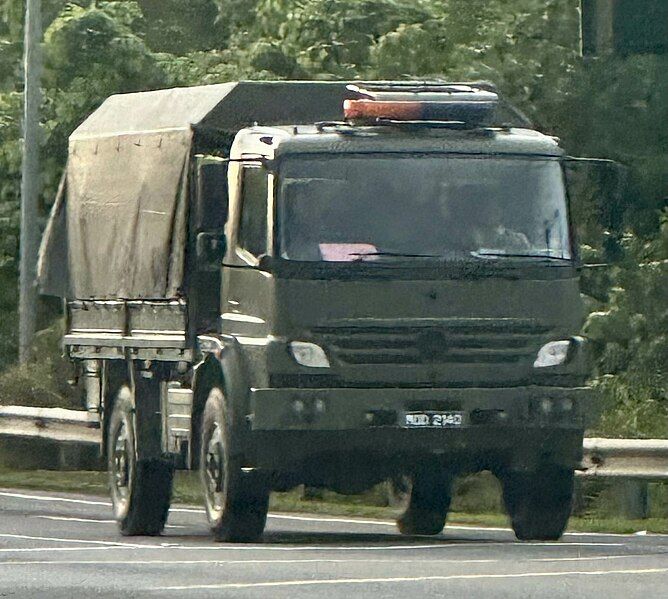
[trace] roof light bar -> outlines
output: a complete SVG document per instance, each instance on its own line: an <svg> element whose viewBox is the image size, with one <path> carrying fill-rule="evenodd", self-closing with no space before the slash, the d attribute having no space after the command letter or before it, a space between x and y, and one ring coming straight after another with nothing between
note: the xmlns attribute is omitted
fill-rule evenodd
<svg viewBox="0 0 668 599"><path fill-rule="evenodd" d="M429 93L449 94L456 93L487 92L497 94L497 87L492 83L488 81L460 82L437 81L360 81L347 85L348 89L370 97L378 93L418 93L422 94Z"/></svg>
<svg viewBox="0 0 668 599"><path fill-rule="evenodd" d="M399 120L420 120L423 115L423 104L419 102L409 101L380 101L361 99L363 100L344 100L344 118L348 120L388 119Z"/></svg>
<svg viewBox="0 0 668 599"><path fill-rule="evenodd" d="M487 99L480 101L471 100L429 101L398 101L362 99L358 100L345 100L344 105L344 118L349 121L366 122L376 122L385 120L400 121L447 121L460 122L473 127L478 126L488 121L491 116L497 108L497 101Z"/></svg>
<svg viewBox="0 0 668 599"><path fill-rule="evenodd" d="M344 101L344 118L350 122L381 124L388 121L435 122L457 123L470 128L491 124L499 102L496 90L491 84L485 83L395 82L371 82L348 85L347 89L354 94L354 98Z"/></svg>

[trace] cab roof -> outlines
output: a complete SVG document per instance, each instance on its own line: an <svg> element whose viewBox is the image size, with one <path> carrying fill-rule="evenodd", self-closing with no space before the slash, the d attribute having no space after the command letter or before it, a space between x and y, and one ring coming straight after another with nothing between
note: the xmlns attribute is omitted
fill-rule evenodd
<svg viewBox="0 0 668 599"><path fill-rule="evenodd" d="M386 125L369 127L333 126L253 127L240 131L230 153L233 159L254 156L263 156L270 159L290 154L393 153L442 153L491 155L495 154L561 157L564 153L555 138L530 129L514 128L491 128L468 130L461 130L438 126L430 127L428 122L417 126L392 126Z"/></svg>

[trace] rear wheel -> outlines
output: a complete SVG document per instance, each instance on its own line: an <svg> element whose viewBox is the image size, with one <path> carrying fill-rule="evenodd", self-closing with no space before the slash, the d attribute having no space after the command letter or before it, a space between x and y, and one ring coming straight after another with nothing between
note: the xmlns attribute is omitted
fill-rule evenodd
<svg viewBox="0 0 668 599"><path fill-rule="evenodd" d="M519 472L507 472L501 476L504 502L516 536L519 540L558 540L566 528L571 511L574 480L574 470L553 465L547 465L534 472L527 473Z"/></svg>
<svg viewBox="0 0 668 599"><path fill-rule="evenodd" d="M453 473L440 471L425 470L415 474L411 483L409 503L407 509L397 521L397 525L401 534L412 535L435 535L440 533L444 528L452 497L452 485L454 478Z"/></svg>
<svg viewBox="0 0 668 599"><path fill-rule="evenodd" d="M202 432L200 448L200 475L204 492L206 510L212 532L216 541L233 542L253 542L260 538L264 530L268 510L269 494L269 487L265 480L256 472L245 472L242 467L243 463L242 456L235 452L231 442L230 425L226 411L223 393L218 387L210 391L205 407L202 420Z"/></svg>
<svg viewBox="0 0 668 599"><path fill-rule="evenodd" d="M406 475L400 474L389 479L385 482L385 486L387 497L388 506L395 508L400 508L404 510L408 507L410 500L412 485L412 478Z"/></svg>
<svg viewBox="0 0 668 599"><path fill-rule="evenodd" d="M123 386L118 393L111 416L107 440L108 470L112 504L115 518L123 535L157 535L161 533L166 523L170 504L173 476L173 467L170 462L159 457L138 459L134 404L131 389L127 386Z"/></svg>

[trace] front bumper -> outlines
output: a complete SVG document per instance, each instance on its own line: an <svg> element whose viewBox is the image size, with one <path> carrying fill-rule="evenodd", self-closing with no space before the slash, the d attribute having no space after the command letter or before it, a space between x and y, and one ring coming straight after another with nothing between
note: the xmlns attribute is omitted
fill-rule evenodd
<svg viewBox="0 0 668 599"><path fill-rule="evenodd" d="M566 388L562 387L526 386L502 388L381 389L355 388L304 389L291 388L253 389L251 393L251 431L361 431L406 429L406 413L427 412L460 412L463 417L461 425L456 428L474 430L491 426L496 429L539 428L552 428L582 430L596 418L598 411L594 403L592 391L589 387Z"/></svg>

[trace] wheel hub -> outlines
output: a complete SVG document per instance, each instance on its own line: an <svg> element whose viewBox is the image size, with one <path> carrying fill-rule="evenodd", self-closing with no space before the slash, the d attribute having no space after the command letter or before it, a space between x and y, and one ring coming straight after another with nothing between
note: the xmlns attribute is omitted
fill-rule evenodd
<svg viewBox="0 0 668 599"><path fill-rule="evenodd" d="M126 424L122 423L119 428L115 437L113 459L113 471L112 480L117 496L123 501L127 500L129 493L129 477L130 479L128 453L129 449L128 445L129 441L128 437Z"/></svg>
<svg viewBox="0 0 668 599"><path fill-rule="evenodd" d="M222 505L222 494L224 490L224 481L225 467L223 459L224 451L220 427L216 425L207 446L206 462L205 467L206 488L209 504L216 510L220 510Z"/></svg>

